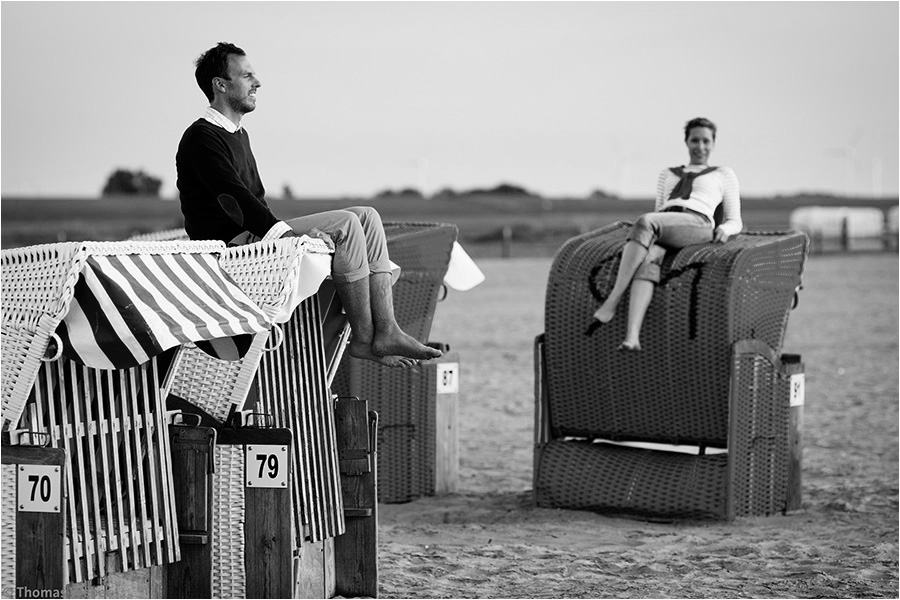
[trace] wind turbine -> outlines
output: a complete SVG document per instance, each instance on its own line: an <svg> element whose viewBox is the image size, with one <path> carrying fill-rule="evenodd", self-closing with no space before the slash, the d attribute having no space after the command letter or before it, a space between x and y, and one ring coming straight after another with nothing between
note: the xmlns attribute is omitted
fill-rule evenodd
<svg viewBox="0 0 900 600"><path fill-rule="evenodd" d="M827 150L827 154L834 157L842 159L844 164L845 178L844 192L845 196L850 197L855 190L856 176L859 166L859 160L857 154L857 145L863 135L864 131L861 127L856 129L843 146L835 148L831 148Z"/></svg>

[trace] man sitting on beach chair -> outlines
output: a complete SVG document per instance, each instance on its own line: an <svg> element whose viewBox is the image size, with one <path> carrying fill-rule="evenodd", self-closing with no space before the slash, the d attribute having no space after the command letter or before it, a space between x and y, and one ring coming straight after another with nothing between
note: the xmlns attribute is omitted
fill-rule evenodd
<svg viewBox="0 0 900 600"><path fill-rule="evenodd" d="M261 85L243 50L232 44L221 42L197 58L195 75L199 86L211 103L203 116L188 127L182 138L176 155L177 183L186 232L191 239L217 239L236 245L289 236L309 235L322 238L333 247L332 278L352 329L352 337L347 350L350 355L393 367L411 366L418 361L440 357L442 352L423 344L401 330L395 319L393 308L391 269L382 221L377 211L370 207L356 207L307 215L284 221L274 216L265 199L265 192L250 145L248 133L241 125L241 117L256 108L256 92Z"/></svg>

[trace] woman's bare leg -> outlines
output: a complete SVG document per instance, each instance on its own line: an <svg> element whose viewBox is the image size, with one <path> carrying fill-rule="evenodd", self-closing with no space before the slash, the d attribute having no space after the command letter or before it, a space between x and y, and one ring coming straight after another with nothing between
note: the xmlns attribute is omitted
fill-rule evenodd
<svg viewBox="0 0 900 600"><path fill-rule="evenodd" d="M606 300L595 312L593 317L603 323L608 323L614 318L618 304L631 283L634 275L648 253L648 249L636 241L628 241L624 246L615 283L612 290Z"/></svg>
<svg viewBox="0 0 900 600"><path fill-rule="evenodd" d="M619 348L626 350L641 350L639 338L643 321L655 290L655 283L645 279L633 279L630 289L629 304L629 310L626 328L626 337Z"/></svg>
<svg viewBox="0 0 900 600"><path fill-rule="evenodd" d="M659 280L659 266L666 253L666 248L654 243L649 249L641 266L636 273L630 286L629 303L629 310L626 328L626 338L619 347L624 350L641 350L639 338L643 321Z"/></svg>

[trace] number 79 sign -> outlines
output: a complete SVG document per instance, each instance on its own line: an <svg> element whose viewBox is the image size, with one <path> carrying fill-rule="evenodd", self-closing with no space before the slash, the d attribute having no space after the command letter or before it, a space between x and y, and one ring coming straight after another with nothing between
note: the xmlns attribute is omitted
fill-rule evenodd
<svg viewBox="0 0 900 600"><path fill-rule="evenodd" d="M61 504L61 467L57 465L24 465L20 464L17 468L17 509L21 512L44 512L59 513Z"/></svg>
<svg viewBox="0 0 900 600"><path fill-rule="evenodd" d="M253 488L285 488L287 484L287 477L289 468L287 446L283 445L259 445L255 444L246 446L245 461L245 468L246 486Z"/></svg>

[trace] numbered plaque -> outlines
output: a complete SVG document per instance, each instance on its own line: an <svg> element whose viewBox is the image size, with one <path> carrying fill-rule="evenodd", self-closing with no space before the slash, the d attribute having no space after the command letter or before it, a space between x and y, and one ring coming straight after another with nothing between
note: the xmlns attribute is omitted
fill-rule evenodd
<svg viewBox="0 0 900 600"><path fill-rule="evenodd" d="M17 465L17 510L21 512L45 512L56 513L60 512L61 484L61 467L57 465L21 465Z"/></svg>
<svg viewBox="0 0 900 600"><path fill-rule="evenodd" d="M790 376L790 407L803 406L805 402L805 373L797 373Z"/></svg>
<svg viewBox="0 0 900 600"><path fill-rule="evenodd" d="M454 362L436 363L436 373L437 377L436 390L436 394L455 394L459 392L459 363Z"/></svg>
<svg viewBox="0 0 900 600"><path fill-rule="evenodd" d="M287 484L289 468L288 447L284 445L266 445L254 444L246 446L245 455L245 464L246 486L254 488L286 488Z"/></svg>

